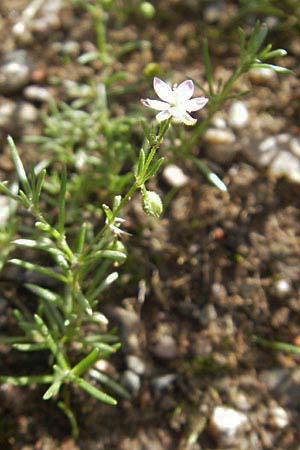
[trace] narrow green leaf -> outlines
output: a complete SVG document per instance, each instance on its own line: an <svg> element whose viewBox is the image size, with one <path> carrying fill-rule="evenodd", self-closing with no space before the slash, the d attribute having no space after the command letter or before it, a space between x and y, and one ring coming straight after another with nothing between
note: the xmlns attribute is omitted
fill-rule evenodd
<svg viewBox="0 0 300 450"><path fill-rule="evenodd" d="M44 275L48 275L48 276L56 279L65 283L67 282L67 279L62 275L58 273L51 269L34 264L29 262L14 258L8 261L9 262L16 265L24 268L25 269L35 271Z"/></svg>
<svg viewBox="0 0 300 450"><path fill-rule="evenodd" d="M104 373L94 369L89 370L89 375L104 385L115 391L118 394L124 398L128 399L132 398L131 397L128 391L121 385L110 377L105 374Z"/></svg>
<svg viewBox="0 0 300 450"><path fill-rule="evenodd" d="M114 273L109 274L97 288L93 291L92 295L91 300L93 300L108 287L118 279L119 275L117 272L112 272Z"/></svg>
<svg viewBox="0 0 300 450"><path fill-rule="evenodd" d="M21 160L18 153L17 149L11 136L8 136L7 140L9 145L10 151L16 170L21 183L22 183L24 189L27 196L28 198L31 194L31 189L25 170Z"/></svg>
<svg viewBox="0 0 300 450"><path fill-rule="evenodd" d="M99 351L96 347L83 359L76 365L72 368L71 373L71 374L75 376L79 376L87 370L87 368L94 364L98 359Z"/></svg>
<svg viewBox="0 0 300 450"><path fill-rule="evenodd" d="M208 166L197 158L195 157L191 157L192 160L196 166L203 174L207 179L207 180L221 191L223 192L227 192L227 188L225 184L223 182L215 173L210 170Z"/></svg>
<svg viewBox="0 0 300 450"><path fill-rule="evenodd" d="M36 204L37 203L39 199L43 185L46 173L46 169L43 169L37 176L36 184L35 189L34 196Z"/></svg>
<svg viewBox="0 0 300 450"><path fill-rule="evenodd" d="M25 283L25 287L38 296L47 301L54 303L58 303L60 299L59 296L48 289L44 288L34 284L27 283L26 285Z"/></svg>
<svg viewBox="0 0 300 450"><path fill-rule="evenodd" d="M75 377L74 382L91 395L104 403L112 405L117 405L117 401L114 398L90 384L88 382L81 378L76 378Z"/></svg>
<svg viewBox="0 0 300 450"><path fill-rule="evenodd" d="M204 62L205 68L205 72L206 76L209 86L210 95L214 95L213 80L213 76L211 63L209 54L208 41L206 38L203 41L203 47L202 45L203 51Z"/></svg>
<svg viewBox="0 0 300 450"><path fill-rule="evenodd" d="M47 346L43 343L40 344L36 343L26 343L22 344L20 343L16 343L12 345L13 348L19 351L29 352L33 351L37 351L46 350L47 348Z"/></svg>
<svg viewBox="0 0 300 450"><path fill-rule="evenodd" d="M154 143L154 139L152 134L150 130L147 125L145 120L142 120L141 123L141 125L143 129L145 135L150 145L152 145Z"/></svg>
<svg viewBox="0 0 300 450"><path fill-rule="evenodd" d="M300 353L300 346L297 346L292 344L281 342L270 341L259 337L254 335L253 340L254 342L263 346L271 349L285 351L295 353Z"/></svg>
<svg viewBox="0 0 300 450"><path fill-rule="evenodd" d="M7 376L4 375L0 376L0 382L3 383L7 383L12 384L16 386L24 386L32 384L49 384L53 382L53 375L32 375L16 377L12 376Z"/></svg>
<svg viewBox="0 0 300 450"><path fill-rule="evenodd" d="M113 334L93 334L91 335L86 337L82 339L82 342L89 344L98 343L115 343L119 340L117 336ZM115 350L112 346L111 349L113 351Z"/></svg>
<svg viewBox="0 0 300 450"><path fill-rule="evenodd" d="M89 316L92 316L93 312L91 305L87 298L81 293L83 292L76 292L76 298L79 304L85 311Z"/></svg>
<svg viewBox="0 0 300 450"><path fill-rule="evenodd" d="M265 63L255 63L251 64L250 68L262 69L263 68L271 69L279 73L288 74L293 74L293 71L289 69L279 66L271 64Z"/></svg>
<svg viewBox="0 0 300 450"><path fill-rule="evenodd" d="M287 51L284 49L277 49L272 51L265 53L267 54L262 55L258 55L258 58L261 60L274 59L272 58L282 57L287 55Z"/></svg>
<svg viewBox="0 0 300 450"><path fill-rule="evenodd" d="M85 221L81 226L77 235L76 240L76 252L80 254L82 252L85 242L86 237L87 225Z"/></svg>
<svg viewBox="0 0 300 450"><path fill-rule="evenodd" d="M119 262L124 262L124 261L127 257L128 256L124 253L120 251L110 250L99 250L89 257L87 259L88 262L92 262L102 258L108 259Z"/></svg>
<svg viewBox="0 0 300 450"><path fill-rule="evenodd" d="M145 161L145 153L142 147L139 154L139 156L137 169L137 173L136 176L138 177L142 175L144 169Z"/></svg>
<svg viewBox="0 0 300 450"><path fill-rule="evenodd" d="M6 195L16 201L20 201L20 197L19 196L12 193L6 186L6 182L0 182L0 191L1 191Z"/></svg>
<svg viewBox="0 0 300 450"><path fill-rule="evenodd" d="M56 396L58 393L62 384L62 380L58 380L53 383L44 394L43 397L44 400L48 400L54 396Z"/></svg>
<svg viewBox="0 0 300 450"><path fill-rule="evenodd" d="M67 166L63 165L61 175L60 185L59 204L58 231L62 234L64 233L65 221L65 200L67 181L67 176L66 167Z"/></svg>
<svg viewBox="0 0 300 450"><path fill-rule="evenodd" d="M150 179L160 168L164 160L164 157L162 157L154 163L147 173L147 174L144 181L146 181Z"/></svg>

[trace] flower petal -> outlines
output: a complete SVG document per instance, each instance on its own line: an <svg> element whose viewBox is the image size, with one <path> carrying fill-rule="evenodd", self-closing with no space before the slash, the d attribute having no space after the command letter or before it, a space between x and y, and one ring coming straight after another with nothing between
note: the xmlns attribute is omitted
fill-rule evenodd
<svg viewBox="0 0 300 450"><path fill-rule="evenodd" d="M154 77L153 83L154 89L158 96L163 100L167 102L171 102L169 101L172 100L172 90L170 86L166 83L157 77Z"/></svg>
<svg viewBox="0 0 300 450"><path fill-rule="evenodd" d="M156 119L158 122L162 122L170 118L171 116L170 112L168 111L162 111L156 115Z"/></svg>
<svg viewBox="0 0 300 450"><path fill-rule="evenodd" d="M204 97L199 97L189 100L187 100L184 105L186 111L191 112L196 111L201 109L207 104L208 100L208 98Z"/></svg>
<svg viewBox="0 0 300 450"><path fill-rule="evenodd" d="M180 101L184 101L190 99L192 96L194 92L194 84L192 80L187 80L178 85L180 86L178 86L175 90L176 96Z"/></svg>
<svg viewBox="0 0 300 450"><path fill-rule="evenodd" d="M192 126L196 124L197 120L192 117L186 112L185 112L180 115L178 115L174 116L175 122L181 122L185 124L185 125Z"/></svg>
<svg viewBox="0 0 300 450"><path fill-rule="evenodd" d="M147 99L141 99L142 104L147 107L149 107L156 110L165 111L168 109L169 109L170 105L168 103L157 100Z"/></svg>

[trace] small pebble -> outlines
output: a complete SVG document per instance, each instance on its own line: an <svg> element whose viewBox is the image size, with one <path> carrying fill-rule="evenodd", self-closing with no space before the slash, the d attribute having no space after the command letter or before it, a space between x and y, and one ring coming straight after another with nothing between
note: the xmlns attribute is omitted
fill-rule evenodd
<svg viewBox="0 0 300 450"><path fill-rule="evenodd" d="M261 85L273 86L277 81L277 76L276 72L272 69L268 68L253 68L255 69L250 69L249 74L250 79L254 84Z"/></svg>
<svg viewBox="0 0 300 450"><path fill-rule="evenodd" d="M291 181L296 183L300 183L300 162L299 158L295 156L291 153L287 151L281 151L278 155L271 163L269 167L269 171L273 176L277 178L283 176L287 178Z"/></svg>
<svg viewBox="0 0 300 450"><path fill-rule="evenodd" d="M233 102L229 110L229 122L230 126L234 128L239 129L243 128L248 122L249 116L248 110L244 103L240 101L236 101L234 102Z"/></svg>
<svg viewBox="0 0 300 450"><path fill-rule="evenodd" d="M214 3L208 4L208 6L204 9L203 14L205 21L206 22L211 23L215 23L219 22L220 19L222 14L222 5L219 3L221 2L218 2Z"/></svg>
<svg viewBox="0 0 300 450"><path fill-rule="evenodd" d="M12 101L8 100L5 100L4 102L0 104L0 128L5 129L10 129L12 125L12 121L14 113L16 108L16 104Z"/></svg>
<svg viewBox="0 0 300 450"><path fill-rule="evenodd" d="M273 286L273 294L278 298L283 298L290 294L291 290L291 286L289 282L287 280L283 279L280 279L276 281Z"/></svg>
<svg viewBox="0 0 300 450"><path fill-rule="evenodd" d="M229 444L234 442L239 434L247 427L249 423L246 415L231 408L222 406L217 406L214 410L210 420L210 433L214 436L216 440L222 444Z"/></svg>
<svg viewBox="0 0 300 450"><path fill-rule="evenodd" d="M11 206L11 201L8 197L4 195L0 195L0 227L3 227L7 222L10 216Z"/></svg>
<svg viewBox="0 0 300 450"><path fill-rule="evenodd" d="M62 55L67 55L74 58L78 56L80 52L80 45L77 41L69 40L70 41L61 42L57 42L53 43L53 47L56 52Z"/></svg>
<svg viewBox="0 0 300 450"><path fill-rule="evenodd" d="M31 101L43 102L47 102L51 100L52 96L48 89L39 86L33 85L29 85L31 86L27 86L24 90L24 94L25 98Z"/></svg>
<svg viewBox="0 0 300 450"><path fill-rule="evenodd" d="M235 142L236 140L234 133L230 130L228 129L208 128L204 135L204 140L209 143L212 144L231 144Z"/></svg>
<svg viewBox="0 0 300 450"><path fill-rule="evenodd" d="M177 354L177 346L175 341L173 337L169 335L161 335L159 339L155 344L153 348L153 352L155 356L161 359L165 359L168 360L176 358Z"/></svg>
<svg viewBox="0 0 300 450"><path fill-rule="evenodd" d="M123 384L132 394L136 395L139 391L141 386L141 382L139 377L137 374L130 370L126 370L123 374L122 378L123 382Z"/></svg>
<svg viewBox="0 0 300 450"><path fill-rule="evenodd" d="M39 113L37 109L30 103L26 102L21 102L18 106L18 117L21 123L35 122L38 118L39 117Z"/></svg>
<svg viewBox="0 0 300 450"><path fill-rule="evenodd" d="M289 143L291 152L296 156L300 158L300 139L298 138L292 138Z"/></svg>
<svg viewBox="0 0 300 450"><path fill-rule="evenodd" d="M166 389L174 383L177 377L176 374L167 374L153 378L152 382L151 383L155 390L156 389L157 391L161 391L165 389Z"/></svg>
<svg viewBox="0 0 300 450"><path fill-rule="evenodd" d="M7 94L16 92L24 87L28 82L30 80L31 70L30 64L27 58L26 52L23 50L18 50L11 52L6 55L3 62L0 67L0 92Z"/></svg>
<svg viewBox="0 0 300 450"><path fill-rule="evenodd" d="M211 293L213 300L222 302L225 301L228 295L227 291L224 285L223 285L219 283L213 283L211 287Z"/></svg>
<svg viewBox="0 0 300 450"><path fill-rule="evenodd" d="M140 357L133 355L128 355L126 358L127 367L133 372L134 372L139 375L143 375L145 373L146 367L145 363L144 362Z"/></svg>
<svg viewBox="0 0 300 450"><path fill-rule="evenodd" d="M173 164L169 164L171 165L166 166L164 170L163 171L163 177L166 182L172 187L174 187L179 188L184 186L188 183L189 179L184 173L181 168Z"/></svg>
<svg viewBox="0 0 300 450"><path fill-rule="evenodd" d="M278 406L273 408L270 412L270 423L274 428L281 429L285 428L289 423L289 418L287 412L282 407Z"/></svg>

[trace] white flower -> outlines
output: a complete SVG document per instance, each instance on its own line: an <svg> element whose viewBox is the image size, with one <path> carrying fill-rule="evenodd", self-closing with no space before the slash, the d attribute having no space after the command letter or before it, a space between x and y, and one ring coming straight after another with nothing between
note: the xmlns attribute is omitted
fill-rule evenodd
<svg viewBox="0 0 300 450"><path fill-rule="evenodd" d="M109 224L109 228L114 235L118 236L122 235L126 235L130 236L130 233L124 231L120 228L121 224L125 222L126 221L122 218L116 217L113 223ZM108 224L108 220L106 220L106 224Z"/></svg>
<svg viewBox="0 0 300 450"><path fill-rule="evenodd" d="M153 85L156 93L161 100L143 99L141 101L143 105L160 111L156 116L156 119L160 122L164 121L172 117L177 122L182 122L187 125L193 125L198 121L192 117L188 113L202 109L209 100L205 97L199 97L192 99L191 98L194 92L194 84L192 80L187 80L178 85L174 85L172 89L168 84L156 77L154 77Z"/></svg>

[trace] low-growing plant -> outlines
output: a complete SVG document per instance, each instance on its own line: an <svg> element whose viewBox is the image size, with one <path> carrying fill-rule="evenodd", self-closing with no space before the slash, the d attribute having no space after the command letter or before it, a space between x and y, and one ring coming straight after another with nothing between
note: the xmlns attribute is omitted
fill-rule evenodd
<svg viewBox="0 0 300 450"><path fill-rule="evenodd" d="M49 116L44 116L44 135L34 140L49 157L29 170L25 170L13 140L7 139L21 188L8 187L7 183L0 183L0 189L15 205L26 210L32 219L32 228L27 227L26 235L12 240L15 229L13 218L3 236L6 249L0 262L3 266L11 248L24 248L23 259L14 257L8 262L54 280L53 289L43 283L30 283L25 286L38 305L26 314L18 308L14 312L20 331L16 336L0 337L0 343L12 345L17 350L28 352L43 350L49 352L49 367L45 374L1 375L0 381L17 385L42 384L50 385L42 397L46 400L55 398L69 419L75 436L78 431L69 393L71 386L77 386L104 403L117 404L110 391L127 398L128 394L118 382L93 367L98 359L107 357L116 351L119 345L116 335L108 331L108 321L99 308L100 296L118 279L118 271L114 269L124 262L127 256L122 238L123 208L137 190L141 192L143 207L147 214L158 218L162 212L162 203L158 195L145 187L146 182L156 174L164 160L155 156L172 121L196 126L187 138L181 127L170 133L171 141L179 137L182 143L180 147L172 146L175 158L190 158L215 186L224 191L226 186L192 151L195 144L225 101L246 94L232 92L235 82L251 68L270 68L281 73L290 72L284 68L264 61L287 54L283 49L272 50L270 44L261 50L268 29L258 23L249 38L240 29L240 62L226 82L222 84L214 79L207 42L202 43L208 90L199 85L206 97L192 98L194 87L194 80L187 80L172 88L158 78L154 78L154 87L161 100L143 100L143 105L160 111L156 118L160 125L147 126L143 121L144 145L136 158L136 145L135 130L138 120L132 116L112 117L107 106L106 87L105 81L89 88L87 98L78 100L69 105L62 103L57 107L52 105ZM98 189L106 191L104 196L112 207L102 204L101 228L91 220L81 222L94 194L95 210L100 209L96 194ZM26 249L33 249L47 253L51 262L46 266L34 262L26 255ZM105 29L97 29L98 56L108 65L106 57L107 45L103 35ZM111 2L99 1L94 4L84 2L95 17L97 28L103 19L96 14ZM208 101L208 116L196 125L196 120L189 114L204 107Z"/></svg>
<svg viewBox="0 0 300 450"><path fill-rule="evenodd" d="M107 357L119 347L116 336L107 331L108 320L97 308L101 295L118 277L118 272L110 270L112 264L116 267L125 261L127 255L124 245L120 238L124 232L121 228L123 220L119 215L136 190L141 190L143 207L147 214L158 217L162 211L162 204L158 195L146 189L145 184L158 170L164 158L155 158L156 153L170 124L170 120L163 122L156 132L154 126L151 130L144 125L148 143L140 152L134 175L134 181L124 197L115 196L112 208L102 204L106 219L100 230L92 236L93 224L82 223L76 234L68 234L65 227L67 206L67 172L65 166L61 167L60 190L56 201L57 219L43 210L42 191L46 176L46 169L26 172L12 138L8 138L9 147L21 187L17 190L8 188L7 183L0 183L0 190L19 206L26 209L33 219L35 230L32 230L32 237L15 239L12 243L14 247L21 247L45 252L53 262L46 266L28 260L24 251L24 259L14 258L8 262L24 269L34 271L55 281L56 289L50 289L42 284L25 284L26 288L37 301L37 306L34 311L27 311L26 315L19 309L15 309L15 316L22 335L0 337L1 344L9 344L18 350L28 352L45 350L49 352L49 363L53 373L17 376L9 375L0 375L0 381L20 385L37 384L50 384L43 397L45 401L56 396L60 399L58 404L69 418L75 436L78 432L75 416L72 411L68 391L70 385L76 385L101 401L110 404L116 404L114 397L100 389L84 377L84 374L125 397L129 395L122 386L97 369L89 370L98 359Z"/></svg>

